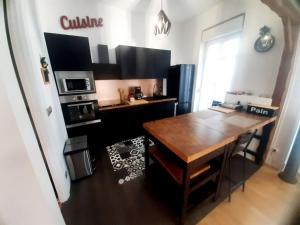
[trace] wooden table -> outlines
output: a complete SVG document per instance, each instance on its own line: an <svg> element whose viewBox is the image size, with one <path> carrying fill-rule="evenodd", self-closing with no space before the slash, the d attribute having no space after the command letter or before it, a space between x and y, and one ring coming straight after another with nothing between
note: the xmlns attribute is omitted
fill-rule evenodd
<svg viewBox="0 0 300 225"><path fill-rule="evenodd" d="M211 156L224 147L225 151L227 146L237 140L239 136L251 130L256 129L263 128L260 144L257 150L256 163L262 164L265 155L265 151L269 136L276 117L271 118L254 115L240 112L228 113L227 114L210 110L207 110L164 119L145 123L143 126L146 132L145 146L146 148L145 156L146 166L148 165L149 155L148 157L149 138L163 146L180 159L183 165L182 197L181 216L181 223L184 219L187 205L188 191L188 177L192 169L197 165L205 161L205 159ZM224 164L223 169L224 172Z"/></svg>

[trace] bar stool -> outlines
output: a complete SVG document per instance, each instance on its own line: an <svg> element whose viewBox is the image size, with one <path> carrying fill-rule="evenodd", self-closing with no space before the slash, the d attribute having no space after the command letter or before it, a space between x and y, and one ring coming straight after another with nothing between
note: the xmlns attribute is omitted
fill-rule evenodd
<svg viewBox="0 0 300 225"><path fill-rule="evenodd" d="M228 161L228 180L229 178L228 187L228 201L231 202L231 185L232 181L231 174L231 161L233 157L234 156L239 153L243 152L243 178L242 189L243 193L245 190L245 186L246 178L245 179L246 173L246 159L247 151L248 147L256 133L257 133L257 129L253 132L247 132L247 133L242 135L239 137L230 153L229 152L227 163Z"/></svg>

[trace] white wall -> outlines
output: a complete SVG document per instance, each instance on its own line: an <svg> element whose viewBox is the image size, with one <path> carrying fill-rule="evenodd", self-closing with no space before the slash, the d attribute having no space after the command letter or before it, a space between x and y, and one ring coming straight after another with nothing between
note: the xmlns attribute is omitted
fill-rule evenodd
<svg viewBox="0 0 300 225"><path fill-rule="evenodd" d="M110 61L115 62L114 48L120 44L141 46L168 49L172 50L171 64L186 63L191 63L198 64L200 48L204 44L200 42L202 30L215 24L241 13L246 13L246 18L245 23L237 65L232 85L232 90L246 90L251 91L255 94L269 96L272 94L274 88L283 46L283 28L280 18L259 0L230 0L216 1L217 4L204 12L199 9L201 14L183 22L172 21L172 27L169 36L155 36L153 32L153 25L160 7L159 1L150 1L145 12L135 11L132 9L125 9L117 8L108 2L92 0L88 5L85 0L45 0L43 1L39 0L38 10L40 15L42 31L75 35L85 36L89 37L93 61L98 62L97 44L108 44L110 51ZM69 30L63 30L60 25L59 19L63 14L70 18L90 16L91 17L102 17L104 21L104 26L100 28ZM268 25L276 38L276 43L274 47L270 52L264 53L257 53L253 47L255 41L258 36L259 30L263 25ZM172 15L173 12L167 12L172 9L166 5L166 14Z"/></svg>
<svg viewBox="0 0 300 225"><path fill-rule="evenodd" d="M183 35L181 37L181 45L182 63L192 63L197 64L200 62L200 68L202 64L201 55L204 50L204 44L201 40L201 35L203 30L220 22L242 13L246 13L244 28L241 38L240 50L238 54L236 68L232 84L231 90L248 90L257 95L271 96L275 85L278 70L283 49L283 27L280 18L259 0L225 0L198 16L184 22L181 27ZM269 52L261 54L255 51L253 46L255 41L258 36L259 30L264 25L271 27L272 32L276 38L276 42L274 48ZM199 69L197 74L199 75L201 69Z"/></svg>
<svg viewBox="0 0 300 225"><path fill-rule="evenodd" d="M39 0L39 10L42 28L42 32L49 32L67 34L72 35L85 36L89 38L93 63L94 62L98 62L97 44L106 44L109 48L110 63L115 63L115 59L114 48L118 45L124 45L145 46L145 18L143 14L139 13L132 14L130 11L125 10L105 4L101 2L94 1L88 2L84 0L79 0L75 1L71 0ZM80 29L70 30L63 30L59 21L61 15L65 15L72 19L77 16L82 17L88 16L97 18L102 16L103 20L103 27L99 28Z"/></svg>
<svg viewBox="0 0 300 225"><path fill-rule="evenodd" d="M50 75L50 84L44 85L43 79L40 70L40 57L45 55L48 59L43 36L39 22L40 19L36 13L35 2L28 0L20 1L15 0L8 1L10 33L12 38L13 48L19 72L25 92L41 142L59 197L60 201L65 201L69 198L70 184L69 176L65 177L65 171L67 171L64 159L63 152L64 144L67 136L54 79L52 72ZM46 111L47 106L51 106L53 111L49 118Z"/></svg>
<svg viewBox="0 0 300 225"><path fill-rule="evenodd" d="M154 48L165 49L171 50L171 65L179 64L181 63L180 54L181 49L179 48L180 44L181 28L179 24L180 23L172 23L171 30L168 36L163 35L161 36L155 36L154 31L154 22L156 18L156 15L147 15L146 20L146 39L145 46L150 48Z"/></svg>
<svg viewBox="0 0 300 225"><path fill-rule="evenodd" d="M277 148L279 152L275 153L270 153L267 162L273 166L278 169L283 169L285 164L287 160L297 134L297 129L299 129L300 121L300 111L299 113L300 100L299 95L300 97L300 36L299 34L298 43L295 59L292 69L291 77L286 92L286 96L280 117L278 123L271 146L271 148Z"/></svg>
<svg viewBox="0 0 300 225"><path fill-rule="evenodd" d="M157 15L159 11L161 6L159 1L151 1L148 9L145 15L145 46L152 48L158 48L171 50L171 65L173 65L181 63L181 48L180 50L181 42L180 44L182 33L182 27L180 22L169 19L171 20L171 28L170 32L167 36L165 35L159 35L155 36L154 31L154 26L157 19ZM170 17L171 11L170 13L171 8L166 6L164 7L166 15ZM175 2L171 3L176 4Z"/></svg>
<svg viewBox="0 0 300 225"><path fill-rule="evenodd" d="M0 119L1 117L0 136L1 147L0 156L0 176L1 180L0 191L0 225L41 225L65 225L64 221L60 211L40 152L21 94L13 68L6 38L6 33L4 29L3 2L2 0L0 2L0 59L1 74L0 79Z"/></svg>
<svg viewBox="0 0 300 225"><path fill-rule="evenodd" d="M179 40L180 32L179 26L174 21L172 24L172 30L169 36L155 36L153 32L154 27L153 23L160 8L160 4L151 5L149 8L156 7L157 11L145 12L136 11L133 9L123 9L98 1L92 1L91 3L87 4L85 0L79 0L75 1L69 0L43 0L39 6L39 12L41 16L42 32L49 32L73 35L85 36L89 38L93 63L94 62L98 62L97 44L107 44L109 48L110 63L116 63L114 49L118 45L130 45L142 47L160 48L172 50L172 64L178 63L176 53ZM91 17L102 17L104 26L101 28L79 29L71 30L63 30L60 25L59 18L63 15L69 16L67 18L84 17L88 15Z"/></svg>

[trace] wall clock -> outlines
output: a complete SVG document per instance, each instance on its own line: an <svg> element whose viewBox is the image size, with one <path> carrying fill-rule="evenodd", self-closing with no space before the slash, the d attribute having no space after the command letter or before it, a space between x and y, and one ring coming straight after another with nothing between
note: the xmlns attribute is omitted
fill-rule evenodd
<svg viewBox="0 0 300 225"><path fill-rule="evenodd" d="M270 28L266 26L265 26L260 29L260 36L255 42L254 47L257 52L266 52L272 49L275 43L275 38L270 32Z"/></svg>

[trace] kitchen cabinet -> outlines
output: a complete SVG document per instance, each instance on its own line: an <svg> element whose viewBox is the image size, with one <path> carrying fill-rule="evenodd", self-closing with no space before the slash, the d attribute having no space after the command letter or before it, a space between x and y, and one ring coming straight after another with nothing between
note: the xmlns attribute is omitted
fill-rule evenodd
<svg viewBox="0 0 300 225"><path fill-rule="evenodd" d="M116 64L111 64L109 63L108 46L106 45L100 45L99 43L98 47L98 51L99 63L94 63L92 64L92 68L95 80L114 80L121 79L121 74L120 65Z"/></svg>
<svg viewBox="0 0 300 225"><path fill-rule="evenodd" d="M51 64L53 71L91 71L91 57L90 50L89 41L87 37L74 36L51 33L44 33L46 43Z"/></svg>
<svg viewBox="0 0 300 225"><path fill-rule="evenodd" d="M143 135L143 123L154 120L170 117L174 116L174 108L175 100L173 101L162 102L156 103L151 103L129 107L105 110L100 110L98 116L101 120L101 127L97 134L99 142L104 146L128 139Z"/></svg>
<svg viewBox="0 0 300 225"><path fill-rule="evenodd" d="M92 70L94 75L94 79L97 80L114 80L121 79L121 73L120 66L117 64L96 63L93 63L92 66Z"/></svg>
<svg viewBox="0 0 300 225"><path fill-rule="evenodd" d="M131 46L119 45L116 49L116 56L117 62L120 66L121 75L122 79L142 79L159 78L163 78L167 77L167 72L170 65L171 55L171 51L167 50L146 48L136 47Z"/></svg>

